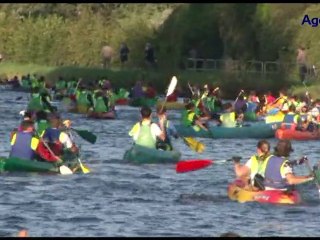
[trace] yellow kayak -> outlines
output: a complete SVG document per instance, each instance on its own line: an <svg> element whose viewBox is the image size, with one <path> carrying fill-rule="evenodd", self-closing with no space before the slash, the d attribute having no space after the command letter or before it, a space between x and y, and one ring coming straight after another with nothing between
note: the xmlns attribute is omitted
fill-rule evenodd
<svg viewBox="0 0 320 240"><path fill-rule="evenodd" d="M164 106L166 107L166 109L176 110L183 109L185 108L185 104L183 102L179 102L177 101L175 102L166 102ZM164 101L162 100L158 100L156 104L157 108L158 106L162 106L162 105Z"/></svg>
<svg viewBox="0 0 320 240"><path fill-rule="evenodd" d="M256 202L264 203L281 204L296 204L301 203L301 198L299 193L295 190L289 192L280 190L274 190L254 191L249 189L245 189L244 187L244 183L240 180L236 180L228 186L228 197L232 200L237 201L241 203L257 201Z"/></svg>

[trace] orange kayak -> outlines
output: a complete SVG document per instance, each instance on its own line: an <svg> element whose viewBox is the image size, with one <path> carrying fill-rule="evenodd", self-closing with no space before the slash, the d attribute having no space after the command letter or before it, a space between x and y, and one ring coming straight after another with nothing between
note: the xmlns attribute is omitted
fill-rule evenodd
<svg viewBox="0 0 320 240"><path fill-rule="evenodd" d="M248 189L244 189L244 185L243 181L239 180L236 180L228 186L228 197L232 200L237 201L241 203L248 202L252 202L254 201L262 203L281 204L297 204L301 203L301 197L299 193L295 190L288 192L289 191L277 190L252 191Z"/></svg>
<svg viewBox="0 0 320 240"><path fill-rule="evenodd" d="M278 139L283 140L316 140L320 139L320 134L319 136L318 132L300 131L289 129L277 129L275 133L275 137Z"/></svg>

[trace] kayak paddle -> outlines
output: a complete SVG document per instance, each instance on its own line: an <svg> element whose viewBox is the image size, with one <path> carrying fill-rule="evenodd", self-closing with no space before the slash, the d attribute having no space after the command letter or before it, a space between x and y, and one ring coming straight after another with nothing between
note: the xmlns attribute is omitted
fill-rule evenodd
<svg viewBox="0 0 320 240"><path fill-rule="evenodd" d="M186 145L190 148L196 152L201 153L204 151L205 147L205 145L203 143L199 142L198 141L191 137L182 137L183 140Z"/></svg>
<svg viewBox="0 0 320 240"><path fill-rule="evenodd" d="M165 99L163 103L162 104L161 110L160 112L162 111L165 104L167 100L167 97L173 93L177 84L177 78L174 76L173 76L169 85Z"/></svg>
<svg viewBox="0 0 320 240"><path fill-rule="evenodd" d="M314 175L314 173L310 165L307 157L305 156L303 159L310 173L310 174ZM315 177L314 181L318 189L319 195L319 199L320 197L320 186L317 178L316 177L315 175L314 179Z"/></svg>
<svg viewBox="0 0 320 240"><path fill-rule="evenodd" d="M92 144L96 144L95 143L97 139L97 136L91 132L87 130L80 130L72 128L70 128L74 131L82 138Z"/></svg>
<svg viewBox="0 0 320 240"><path fill-rule="evenodd" d="M242 94L243 92L244 94L244 90L241 89L238 95L233 104L233 106L234 106L236 102L237 102L239 98Z"/></svg>
<svg viewBox="0 0 320 240"><path fill-rule="evenodd" d="M88 167L83 165L79 157L77 157L78 163L79 161L80 167L81 169L84 174L89 173L90 173L90 169ZM70 133L72 132L69 132L70 136L73 142L74 139L72 134Z"/></svg>
<svg viewBox="0 0 320 240"><path fill-rule="evenodd" d="M62 175L68 175L73 174L72 170L66 166L64 165L63 165L59 167L60 173ZM44 140L39 134L36 130L35 132L45 146L52 155L57 157L57 159L63 162L64 161L53 153L53 152L48 145Z"/></svg>
<svg viewBox="0 0 320 240"><path fill-rule="evenodd" d="M176 165L176 173L184 173L186 172L199 170L207 167L213 164L214 163L223 163L233 161L234 158L230 159L217 161L211 160L199 160L195 159L191 160L179 161Z"/></svg>

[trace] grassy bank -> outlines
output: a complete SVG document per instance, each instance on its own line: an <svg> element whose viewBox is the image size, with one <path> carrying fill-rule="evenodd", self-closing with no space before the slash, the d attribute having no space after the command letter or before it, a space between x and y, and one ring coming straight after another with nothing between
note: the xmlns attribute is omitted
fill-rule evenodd
<svg viewBox="0 0 320 240"><path fill-rule="evenodd" d="M263 91L270 90L276 91L281 88L290 86L290 83L279 73L275 74L261 75L260 73L238 72L211 71L209 72L186 71L172 72L156 70L128 69L113 69L107 70L99 68L95 68L71 66L44 66L32 64L0 63L0 79L11 78L16 75L20 77L23 75L36 73L45 76L47 82L52 84L61 76L68 80L75 78L83 78L84 82L90 82L105 77L109 79L115 88L124 87L129 88L138 80L144 79L145 83L152 82L160 94L163 93L167 87L173 74L178 77L178 86L183 89L186 89L188 83L202 85L207 84L211 84L215 86L219 86L224 97L233 97L238 93L240 89L249 90L254 89L258 91Z"/></svg>

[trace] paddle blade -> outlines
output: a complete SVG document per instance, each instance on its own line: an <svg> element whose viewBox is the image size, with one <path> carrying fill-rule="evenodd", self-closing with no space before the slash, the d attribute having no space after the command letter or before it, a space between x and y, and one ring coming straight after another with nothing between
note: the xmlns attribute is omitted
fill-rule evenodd
<svg viewBox="0 0 320 240"><path fill-rule="evenodd" d="M66 166L64 165L63 165L59 167L60 173L62 175L68 175L73 174L72 170Z"/></svg>
<svg viewBox="0 0 320 240"><path fill-rule="evenodd" d="M167 97L173 93L176 87L177 83L177 79L174 75L172 78L169 86L168 89L166 96Z"/></svg>
<svg viewBox="0 0 320 240"><path fill-rule="evenodd" d="M191 137L184 137L183 139L187 146L188 146L193 150L199 153L202 153L204 151L205 147L205 145L203 143L199 142L193 138Z"/></svg>
<svg viewBox="0 0 320 240"><path fill-rule="evenodd" d="M211 160L188 160L184 161L181 161L176 164L176 172L179 173L183 173L191 171L194 171L205 168L213 164L213 161Z"/></svg>
<svg viewBox="0 0 320 240"><path fill-rule="evenodd" d="M71 129L74 130L80 137L89 142L92 144L94 144L96 141L97 140L97 136L89 131L85 130L77 130L73 128Z"/></svg>
<svg viewBox="0 0 320 240"><path fill-rule="evenodd" d="M80 162L80 166L83 173L86 174L91 172L89 168L81 163Z"/></svg>

